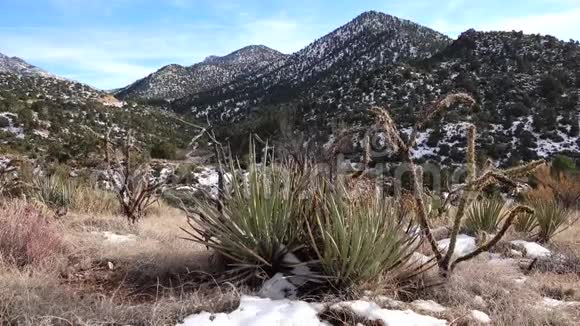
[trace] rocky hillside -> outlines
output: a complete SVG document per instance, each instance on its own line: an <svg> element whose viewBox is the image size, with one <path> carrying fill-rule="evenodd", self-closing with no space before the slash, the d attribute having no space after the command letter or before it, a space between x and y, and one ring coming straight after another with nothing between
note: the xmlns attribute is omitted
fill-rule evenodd
<svg viewBox="0 0 580 326"><path fill-rule="evenodd" d="M464 91L475 97L479 105L474 112L459 111L449 114L443 123L435 124L423 134L415 156L449 163L462 161L464 122L473 122L479 127L482 152L505 164L547 156L562 152L580 153L579 125L580 105L580 45L577 41L564 42L550 36L528 35L517 32L487 32L467 31L453 42L428 29L381 13L372 12L364 14L288 58L281 67L270 67L270 71L248 77L213 91L196 94L174 102L175 110L203 119L208 118L226 125L234 121L239 125L252 124L250 131L276 128L272 111L286 110L284 120L290 114L294 116L295 129L301 129L323 141L336 131L335 126L368 123L367 109L372 105L387 106L404 129L410 127L428 104L449 92ZM256 125L255 121L264 121L263 125Z"/></svg>
<svg viewBox="0 0 580 326"><path fill-rule="evenodd" d="M6 73L0 72L0 91L9 92L14 96L19 97L25 97L31 100L50 100L57 99L69 102L82 103L91 100L98 101L102 99L116 105L119 101L113 98L106 93L84 84L60 78L53 77L52 75L42 76L44 75L33 75L14 73Z"/></svg>
<svg viewBox="0 0 580 326"><path fill-rule="evenodd" d="M179 149L185 149L195 132L193 128L175 118L175 114L162 108L118 101L110 95L86 85L63 79L38 75L28 75L12 73L0 73L0 154L23 154L30 157L76 165L93 165L102 152L101 142L93 132L104 134L109 130L113 130L113 137L121 137L129 130L133 130L139 142L145 150L157 148L157 153L168 158L175 158Z"/></svg>
<svg viewBox="0 0 580 326"><path fill-rule="evenodd" d="M284 59L286 55L262 45L248 46L222 57L218 56L210 56L203 61L188 67L174 64L163 67L150 75L116 92L116 96L121 99L157 99L171 100L224 85L239 77L258 72L265 67Z"/></svg>
<svg viewBox="0 0 580 326"><path fill-rule="evenodd" d="M413 59L427 58L443 48L451 42L446 36L417 24L378 12L371 11L362 14L343 26L315 41L303 49L255 74L246 76L220 88L186 97L175 102L174 107L178 112L193 112L198 119L208 117L219 120L231 120L246 114L249 108L271 101L277 101L294 97L299 89L306 88L325 78L343 78L349 81L354 80L360 75L388 64L403 62Z"/></svg>
<svg viewBox="0 0 580 326"><path fill-rule="evenodd" d="M464 122L472 122L478 126L481 134L480 143L487 155L504 162L548 156L560 152L580 152L579 124L580 106L580 47L578 42L563 42L549 36L529 35L513 32L478 32L471 30L464 33L447 48L430 58L401 65L389 65L350 83L342 83L336 88L336 79L326 79L301 94L306 100L298 105L308 121L315 121L328 130L332 127L327 121L352 121L355 115L372 105L389 107L403 127L411 125L422 108L439 97L450 92L463 91L473 95L480 105L474 112L457 111L448 115L443 123L435 124L422 135L416 156L443 160L461 161L464 142L462 138Z"/></svg>
<svg viewBox="0 0 580 326"><path fill-rule="evenodd" d="M20 58L16 57L9 57L1 53L0 54L0 73L12 73L20 75L29 76L43 76L47 77L52 75L45 71L39 68L28 63Z"/></svg>

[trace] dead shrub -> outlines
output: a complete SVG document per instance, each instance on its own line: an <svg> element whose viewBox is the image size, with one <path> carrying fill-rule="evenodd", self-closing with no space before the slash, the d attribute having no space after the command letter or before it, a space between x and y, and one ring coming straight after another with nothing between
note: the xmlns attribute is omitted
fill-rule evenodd
<svg viewBox="0 0 580 326"><path fill-rule="evenodd" d="M580 201L580 177L578 174L568 173L560 173L556 175L552 172L548 166L543 166L536 171L531 177L531 180L535 187L526 193L526 197L531 201L557 201L567 208L570 209L578 208Z"/></svg>

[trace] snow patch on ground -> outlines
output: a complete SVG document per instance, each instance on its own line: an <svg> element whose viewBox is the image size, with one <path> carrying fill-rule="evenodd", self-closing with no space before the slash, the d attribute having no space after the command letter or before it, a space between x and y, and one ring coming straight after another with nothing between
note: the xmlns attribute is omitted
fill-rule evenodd
<svg viewBox="0 0 580 326"><path fill-rule="evenodd" d="M440 326L447 325L447 321L433 317L419 314L410 310L391 310L382 308L374 302L360 300L340 302L329 306L319 303L310 303L285 299L281 300L275 300L243 295L240 300L240 306L230 313L215 313L203 312L189 316L175 326L244 326L248 325L257 326L310 326L331 325L327 322L320 320L319 314L328 309L336 311L347 311L363 318L373 321L380 321L387 326Z"/></svg>
<svg viewBox="0 0 580 326"><path fill-rule="evenodd" d="M317 317L322 308L302 301L280 300L273 300L265 298L260 298L248 296L241 296L240 305L237 309L230 313L221 313L215 314L204 312L190 316L184 319L183 323L177 324L177 326L247 326L251 325L256 326L309 326L330 325L322 321Z"/></svg>
<svg viewBox="0 0 580 326"><path fill-rule="evenodd" d="M491 322L491 318L485 313L481 311L477 310L471 310L470 313L470 317L475 321L479 323L486 324L492 323Z"/></svg>
<svg viewBox="0 0 580 326"><path fill-rule="evenodd" d="M108 231L104 231L102 232L92 232L92 234L98 235L104 238L105 240L106 241L114 244L130 242L133 242L137 240L137 236L130 234L126 235L122 235L118 234Z"/></svg>
<svg viewBox="0 0 580 326"><path fill-rule="evenodd" d="M447 321L419 314L410 310L395 310L381 309L376 303L360 300L354 301L342 302L331 306L330 308L334 310L348 310L360 316L373 321L380 320L387 326L399 326L403 325L408 326L438 326L447 325Z"/></svg>
<svg viewBox="0 0 580 326"><path fill-rule="evenodd" d="M547 297L543 297L543 298L540 304L545 308L550 309L564 308L571 307L580 307L580 302L574 301L563 301Z"/></svg>
<svg viewBox="0 0 580 326"><path fill-rule="evenodd" d="M457 258L468 254L472 252L477 249L476 242L475 238L464 234L458 234L457 239L453 254L453 257ZM450 242L449 238L437 241L439 250L443 251L447 251Z"/></svg>
<svg viewBox="0 0 580 326"><path fill-rule="evenodd" d="M416 309L422 311L436 313L440 313L445 311L446 309L445 307L432 300L416 300L411 303L411 305Z"/></svg>
<svg viewBox="0 0 580 326"><path fill-rule="evenodd" d="M551 256L551 252L547 249L540 245L534 242L529 242L522 240L511 241L511 244L518 248L525 250L525 256L532 258L547 258Z"/></svg>

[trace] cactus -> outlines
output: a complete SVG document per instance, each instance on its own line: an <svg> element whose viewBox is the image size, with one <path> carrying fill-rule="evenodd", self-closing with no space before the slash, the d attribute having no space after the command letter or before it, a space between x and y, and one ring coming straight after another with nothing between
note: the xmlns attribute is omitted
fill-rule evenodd
<svg viewBox="0 0 580 326"><path fill-rule="evenodd" d="M438 264L441 275L447 277L458 263L471 259L493 247L503 237L518 215L532 213L532 209L526 206L518 205L510 210L504 223L497 235L487 242L480 244L476 250L452 261L453 254L457 240L458 233L465 215L466 209L478 193L490 185L500 184L515 188L517 184L514 179L528 175L545 162L540 160L531 162L524 165L504 170L496 169L491 161L487 160L479 176L476 167L476 127L472 125L468 126L466 160L468 175L465 184L457 188L454 192L462 192L453 220L449 245L446 252L442 252L438 247L429 224L428 211L423 196L424 191L419 172L411 154L411 150L414 145L419 131L431 120L440 113L444 113L448 109L455 104L463 103L471 107L475 104L475 100L470 96L464 93L450 94L439 101L427 113L423 119L416 123L407 142L403 141L394 121L385 109L375 107L370 110L376 115L374 128L379 128L384 132L390 145L396 150L404 161L409 164L414 188L417 216L422 235L428 242L434 254ZM440 211L441 216L446 209Z"/></svg>

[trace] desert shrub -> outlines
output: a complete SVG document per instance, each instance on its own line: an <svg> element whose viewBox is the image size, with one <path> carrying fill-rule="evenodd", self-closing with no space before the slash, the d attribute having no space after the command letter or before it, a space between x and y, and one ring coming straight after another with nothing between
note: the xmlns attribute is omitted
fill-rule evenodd
<svg viewBox="0 0 580 326"><path fill-rule="evenodd" d="M172 143L166 142L158 142L152 146L150 150L150 154L151 158L160 159L167 159L172 160L176 159L177 155L177 150L176 146Z"/></svg>
<svg viewBox="0 0 580 326"><path fill-rule="evenodd" d="M516 232L527 233L531 233L535 230L537 226L537 222L535 218L534 214L520 214L515 220L513 225Z"/></svg>
<svg viewBox="0 0 580 326"><path fill-rule="evenodd" d="M178 208L184 208L188 209L190 208L194 208L197 203L204 197L203 193L198 191L186 189L182 190L174 189L168 189L162 192L161 197L165 202L171 206Z"/></svg>
<svg viewBox="0 0 580 326"><path fill-rule="evenodd" d="M281 267L284 256L303 247L302 239L304 232L298 217L303 206L299 194L307 181L299 174L280 165L264 165L250 164L245 178L238 173L240 167L231 162L229 169L231 176L229 191L225 191L223 200L218 204L212 199L197 200L194 210L188 212L191 230L185 230L189 235L191 240L205 245L213 249L226 259L229 265L236 275L248 280L253 278L263 271L270 275L276 274Z"/></svg>
<svg viewBox="0 0 580 326"><path fill-rule="evenodd" d="M36 200L52 208L69 208L73 202L73 198L76 186L74 181L59 174L54 174L50 176L35 176L33 179L32 187L29 192L30 196Z"/></svg>
<svg viewBox="0 0 580 326"><path fill-rule="evenodd" d="M574 160L571 158L567 156L563 155L556 155L552 161L552 170L553 174L559 175L560 173L565 172L571 172L576 170L576 166Z"/></svg>
<svg viewBox="0 0 580 326"><path fill-rule="evenodd" d="M84 184L80 184L73 188L72 201L70 204L70 208L76 212L83 213L114 214L120 212L120 207L117 199L114 193L100 189L94 185Z"/></svg>
<svg viewBox="0 0 580 326"><path fill-rule="evenodd" d="M471 234L475 234L480 231L484 231L490 233L495 233L505 215L504 202L498 198L491 198L489 199L485 198L481 200L473 202L466 213L466 217L464 226L467 232Z"/></svg>
<svg viewBox="0 0 580 326"><path fill-rule="evenodd" d="M565 207L569 209L578 208L580 201L580 176L574 173L569 173L563 172L558 168L554 169L554 165L551 169L545 166L536 171L532 177L531 175L531 182L535 188L525 194L528 200L533 201L557 201Z"/></svg>
<svg viewBox="0 0 580 326"><path fill-rule="evenodd" d="M136 141L133 131L130 130L124 138L119 141L114 141L110 139L111 129L106 136L101 136L105 146L105 162L107 165L107 174L108 180L111 184L119 205L123 214L130 222L134 223L146 215L147 209L158 201L160 187L167 181L163 178L154 176L148 163L147 159L135 145Z"/></svg>
<svg viewBox="0 0 580 326"><path fill-rule="evenodd" d="M408 267L411 256L421 243L417 235L413 235L392 204L377 196L365 197L351 197L343 186L334 186L332 190L330 184L325 191L318 196L321 202L316 213L313 225L309 227L312 245L317 255L325 274L330 277L331 282L338 286L346 287L363 285L384 278L392 280L408 276L407 272L412 274Z"/></svg>
<svg viewBox="0 0 580 326"><path fill-rule="evenodd" d="M174 173L175 177L174 179L175 183L180 184L190 184L194 183L195 179L195 177L193 173L195 170L197 166L194 164L189 164L185 163L187 164L181 164L176 168Z"/></svg>
<svg viewBox="0 0 580 326"><path fill-rule="evenodd" d="M54 224L50 222L39 208L29 203L22 201L12 201L5 203L0 203L0 255L3 261L7 261L21 267L28 265L42 265L49 262L65 249L64 243L59 230Z"/></svg>
<svg viewBox="0 0 580 326"><path fill-rule="evenodd" d="M569 220L570 213L566 208L559 204L554 202L543 201L534 205L534 209L535 211L534 216L538 226L537 240L543 243L548 242L556 234L562 230Z"/></svg>

